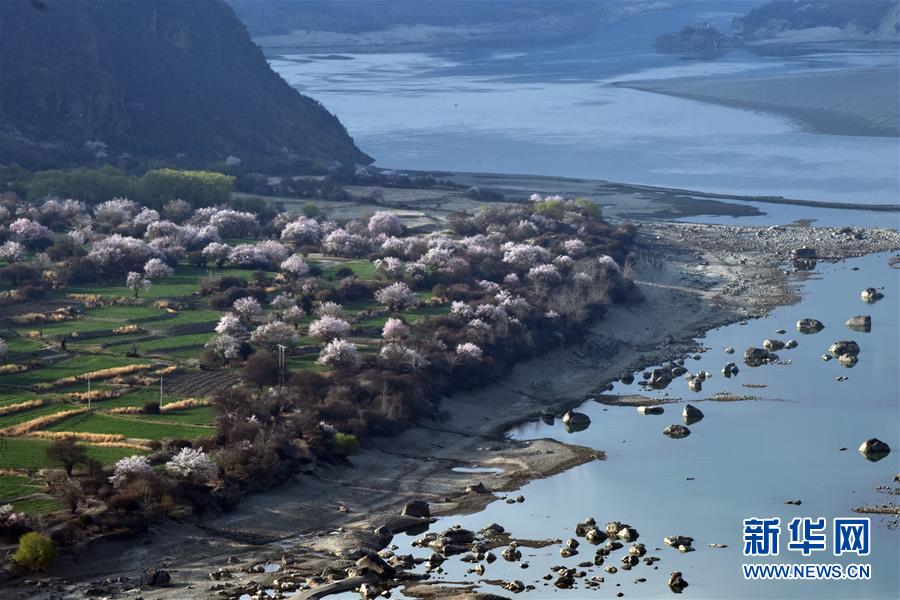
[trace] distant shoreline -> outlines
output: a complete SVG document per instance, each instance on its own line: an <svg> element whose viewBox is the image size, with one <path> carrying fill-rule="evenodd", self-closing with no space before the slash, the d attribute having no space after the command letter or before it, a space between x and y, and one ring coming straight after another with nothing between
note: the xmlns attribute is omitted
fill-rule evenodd
<svg viewBox="0 0 900 600"><path fill-rule="evenodd" d="M770 196L741 195L701 191L677 188L617 182L605 180L555 176L535 175L523 175L483 172L431 171L404 170L404 172L429 174L439 179L447 179L459 183L479 184L483 187L513 193L520 187L527 187L526 181L535 180L559 186L560 194L570 187L596 186L610 192L645 192L674 195L684 197L774 204L836 209L889 212L900 212L900 204L863 204L809 200Z"/></svg>
<svg viewBox="0 0 900 600"><path fill-rule="evenodd" d="M824 134L869 137L899 137L900 131L900 66L893 65L881 67L827 71L800 74L769 76L747 76L712 78L687 78L623 81L613 82L613 86L683 98L741 109L766 112L784 116L808 130Z"/></svg>

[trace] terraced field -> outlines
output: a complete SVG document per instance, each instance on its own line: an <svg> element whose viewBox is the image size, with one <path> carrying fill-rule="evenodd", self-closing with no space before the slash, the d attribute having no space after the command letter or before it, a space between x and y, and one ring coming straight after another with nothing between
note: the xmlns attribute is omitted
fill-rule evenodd
<svg viewBox="0 0 900 600"><path fill-rule="evenodd" d="M254 280L250 269L203 269L180 264L174 276L157 279L138 299L122 284L88 285L62 290L55 299L4 306L0 318L0 336L7 340L8 359L0 364L0 503L11 503L19 510L34 513L60 510L60 503L48 493L37 471L57 467L44 454L53 437L65 433L76 436L92 458L107 467L123 457L149 451L151 442L177 439L192 440L215 435L214 409L208 402L213 394L240 383L240 368L201 370L197 361L223 312L209 308L208 299L200 296L201 279L211 273ZM346 303L344 309L354 328L351 337L363 355L379 351L381 330L390 314L373 299ZM336 287L350 273L367 282L378 278L373 262L311 255L308 264L321 268L323 284ZM316 362L322 342L307 336L305 330L313 316L302 319L296 353L286 358L287 371L325 369ZM427 305L433 294L419 293L421 305L403 312L407 322L447 312L448 305ZM166 406L183 399L194 399L182 408L167 411ZM57 315L44 323L34 314ZM146 407L162 404L161 413Z"/></svg>

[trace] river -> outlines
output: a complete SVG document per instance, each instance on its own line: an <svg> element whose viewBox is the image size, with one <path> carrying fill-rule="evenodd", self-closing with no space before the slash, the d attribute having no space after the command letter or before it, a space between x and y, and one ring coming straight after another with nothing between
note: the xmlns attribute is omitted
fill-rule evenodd
<svg viewBox="0 0 900 600"><path fill-rule="evenodd" d="M853 506L889 502L891 497L876 492L875 485L887 485L900 470L898 382L900 314L900 272L888 266L888 255L876 255L823 265L802 282L803 299L798 305L776 308L768 317L712 330L700 341L708 350L685 363L692 373L702 369L713 374L698 394L689 390L684 380L676 380L666 390L645 392L637 385L616 384L612 394L635 394L681 401L665 405L663 415L641 415L633 407L607 406L588 399L578 410L589 415L593 423L584 431L569 434L560 423L531 422L509 432L519 440L548 437L605 451L607 458L522 487L525 503L509 504L499 499L477 514L440 518L430 529L437 532L456 524L476 531L496 521L520 539L574 538L574 525L591 515L602 525L615 519L635 526L650 555L662 558L656 569L643 564L611 575L598 567L587 570L606 579L599 589L557 590L540 578L554 565L572 566L593 558L595 548L582 539L581 554L563 560L558 543L542 549L521 548L528 569L501 559L489 566L483 578L465 572L474 565L452 558L442 565L445 573L433 576L437 581L468 583L487 580L519 580L538 587L523 596L575 598L614 597L619 591L632 598L653 598L670 595L666 584L670 571L681 571L689 584L685 596L705 598L890 598L900 597L897 570L900 559L896 518L872 515L871 556L833 556L831 548L808 557L787 548L787 524L793 517L854 517ZM741 563L870 563L871 580L812 583L744 581ZM784 528L779 557L746 559L742 555L742 520L751 517L780 517ZM797 339L799 347L778 353L788 363L752 368L741 363L739 353L749 346L760 346L765 338ZM849 338L861 344L860 361L852 369L821 358L832 342ZM666 425L680 422L684 402L691 402L705 414L685 439L671 439L661 434ZM856 450L861 442L873 436L888 442L894 451L881 461L870 462ZM674 534L693 536L696 551L685 554L663 545L663 537ZM427 557L431 550L412 547L413 536L395 536L396 553ZM844 324L848 316L870 313L873 325L870 333L851 331ZM808 316L824 322L826 328L814 336L797 333L795 323ZM863 304L858 292L869 286L884 287L885 299L875 304ZM750 395L758 399L728 402L700 401L719 392ZM737 361L741 373L729 380L719 371L729 361ZM607 565L621 566L622 549L607 559ZM485 584L483 590L509 594L497 586ZM738 348L738 355L725 354L726 347ZM801 500L801 505L785 504L785 500ZM727 548L711 548L707 544L725 544Z"/></svg>
<svg viewBox="0 0 900 600"><path fill-rule="evenodd" d="M740 49L714 61L689 61L656 53L651 46L654 37L687 24L705 20L727 32L730 19L759 3L702 1L600 27L593 36L566 44L529 43L500 50L478 48L427 53L413 52L327 55L266 48L271 64L291 85L315 98L340 117L362 149L378 159L376 165L393 168L493 172L577 177L735 194L770 195L834 202L897 204L900 197L900 138L827 135L809 132L784 117L611 86L616 81L689 76L735 76L801 73L882 65L900 66L900 48L895 44L823 44L762 53Z"/></svg>

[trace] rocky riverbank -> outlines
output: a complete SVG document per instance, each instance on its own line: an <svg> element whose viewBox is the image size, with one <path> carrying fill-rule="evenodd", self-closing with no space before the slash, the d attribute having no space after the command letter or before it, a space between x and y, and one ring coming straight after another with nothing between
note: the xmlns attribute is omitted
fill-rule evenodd
<svg viewBox="0 0 900 600"><path fill-rule="evenodd" d="M696 338L713 327L762 315L775 306L794 302L798 298L791 260L800 248L803 260L830 260L900 249L900 233L893 230L786 227L732 227L668 223L643 223L633 276L647 298L643 306L612 309L606 319L594 325L581 343L518 366L511 376L479 391L445 399L440 419L423 421L400 436L373 443L352 460L354 466L325 468L299 475L293 484L246 499L235 512L190 523L166 522L141 541L105 542L69 555L41 586L21 584L6 590L9 597L35 598L101 596L128 598L238 597L242 594L277 588L277 595L318 598L324 590L349 589L378 580L379 563L370 555L388 546L392 533L427 524L429 516L474 512L499 497L516 503L515 489L533 478L547 477L583 463L604 458L595 451L550 440L513 441L503 435L512 424L535 418L549 406L557 414L603 391L607 383L621 374L702 350ZM166 587L138 588L140 573L145 567L165 570L172 580ZM414 509L402 517L404 506L412 499L428 502L428 516ZM416 595L433 596L442 593L427 581L416 581ZM388 566L403 573L402 564Z"/></svg>

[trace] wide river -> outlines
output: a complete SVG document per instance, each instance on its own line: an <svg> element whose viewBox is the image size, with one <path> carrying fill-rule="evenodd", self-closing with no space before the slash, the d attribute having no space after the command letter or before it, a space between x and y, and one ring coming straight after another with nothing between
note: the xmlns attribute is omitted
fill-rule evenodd
<svg viewBox="0 0 900 600"><path fill-rule="evenodd" d="M779 308L765 318L712 330L701 341L706 349L697 361L688 357L685 366L714 374L699 393L690 391L685 380L676 380L663 391L644 391L637 385L616 384L612 394L638 394L679 401L665 405L663 415L641 415L633 407L605 406L589 399L578 410L590 416L592 423L584 432L568 433L561 423L531 422L510 432L520 440L548 437L604 450L606 457L547 479L531 482L510 496L524 495L525 503L509 504L499 499L477 514L441 518L430 529L437 532L456 524L476 531L496 521L518 539L574 538L574 525L591 515L602 525L615 519L635 526L650 555L662 558L655 569L644 564L611 575L598 567L586 570L607 580L597 589L557 590L540 578L555 565L573 566L593 558L595 548L582 539L581 554L564 560L558 543L542 549L521 548L528 568L499 559L480 577L465 572L473 566L454 557L443 564L444 573L433 577L440 581L466 583L481 581L486 592L508 593L484 580L519 580L537 587L525 597L610 598L623 591L630 598L656 598L670 595L666 583L670 572L681 571L690 585L683 594L700 598L823 598L886 599L900 597L898 518L872 515L871 556L833 556L830 531L827 550L807 557L788 548L787 523L794 517L826 517L829 528L835 517L857 517L852 508L867 504L884 504L896 498L876 491L876 485L889 485L900 469L900 370L900 302L900 272L888 266L889 255L882 254L820 266L803 284L803 300L797 305ZM810 564L852 563L871 564L870 581L766 582L744 580L741 564L806 563ZM778 557L744 558L742 519L754 517L780 517L783 529ZM739 359L747 346L761 346L766 337L800 342L796 349L778 351L785 364L750 368ZM833 341L855 339L862 349L853 369L821 358ZM681 410L690 401L705 414L685 439L671 439L661 434L666 425L682 423ZM878 462L869 462L856 448L871 436L886 441L894 451ZM692 536L696 551L683 554L663 544L663 537L674 534ZM796 321L806 317L818 318L826 327L820 333L806 336L795 331ZM871 333L851 331L844 324L848 316L870 314L873 322ZM427 557L431 550L412 547L413 536L396 536L397 553ZM868 286L884 287L885 298L874 305L862 303L859 292ZM704 401L719 392L747 395L756 399L728 402ZM736 360L741 372L730 380L720 375L723 364ZM604 564L621 566L619 549ZM736 347L738 354L726 354L727 347ZM784 504L788 500L801 500L801 505ZM707 544L726 544L726 548L711 548Z"/></svg>
<svg viewBox="0 0 900 600"><path fill-rule="evenodd" d="M315 98L340 117L361 148L377 159L376 165L393 168L447 170L566 176L740 194L771 195L814 200L885 204L900 202L900 139L893 137L830 136L805 131L787 118L611 86L614 81L695 76L731 76L796 73L881 65L900 66L900 49L897 44L828 44L761 53L740 50L714 61L689 61L656 53L651 45L655 36L678 29L682 25L705 20L727 32L731 18L760 3L702 1L673 10L638 16L599 28L593 36L566 44L523 44L500 51L480 48L429 53L301 54L297 50L266 48L271 64L291 85Z"/></svg>

